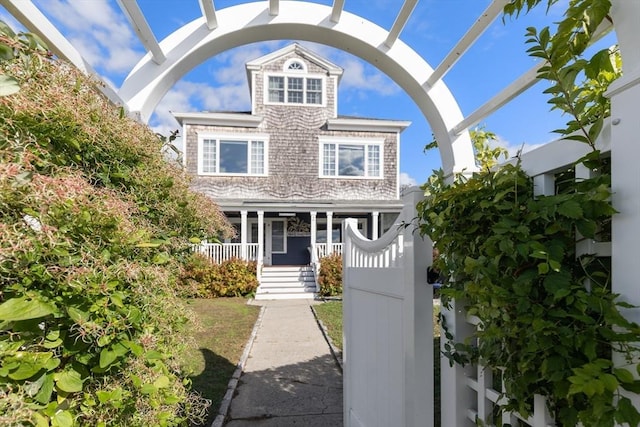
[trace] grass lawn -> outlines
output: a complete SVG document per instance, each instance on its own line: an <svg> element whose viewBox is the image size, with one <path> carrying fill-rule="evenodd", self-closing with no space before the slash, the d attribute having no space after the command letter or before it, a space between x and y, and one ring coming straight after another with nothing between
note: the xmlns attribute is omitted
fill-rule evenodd
<svg viewBox="0 0 640 427"><path fill-rule="evenodd" d="M342 301L331 301L313 307L318 317L325 326L332 341L338 348L342 349ZM435 425L440 426L440 330L440 326L438 318L440 310L440 305L434 305L433 310L434 356L434 405Z"/></svg>
<svg viewBox="0 0 640 427"><path fill-rule="evenodd" d="M200 321L202 328L194 332L194 336L199 348L196 354L190 354L184 362L185 368L192 373L190 377L193 383L193 389L212 401L206 425L211 425L226 391L228 383L238 363L260 311L260 307L246 305L247 300L243 298L218 298L216 299L195 299L187 301L188 305L196 314Z"/></svg>
<svg viewBox="0 0 640 427"><path fill-rule="evenodd" d="M315 305L314 308L319 319L320 319L327 329L328 334L334 345L338 348L342 350L343 341L342 340L342 331L343 327L342 318L342 301L329 301L331 302L326 302L320 305Z"/></svg>

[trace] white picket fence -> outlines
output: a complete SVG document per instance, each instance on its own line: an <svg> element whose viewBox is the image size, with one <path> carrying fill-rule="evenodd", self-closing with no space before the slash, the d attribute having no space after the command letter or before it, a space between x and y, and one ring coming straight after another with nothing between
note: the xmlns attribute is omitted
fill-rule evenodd
<svg viewBox="0 0 640 427"><path fill-rule="evenodd" d="M235 258L252 261L256 261L258 252L258 243L252 243L246 244L244 249L242 243L201 243L201 244L193 246L193 251L201 254L210 258L213 262L217 264L230 259Z"/></svg>
<svg viewBox="0 0 640 427"><path fill-rule="evenodd" d="M497 412L502 423L517 426L546 427L556 425L547 408L544 396L534 395L533 413L528 418L514 412L501 411L500 407L508 402L508 396L501 396L501 372L494 372L483 365L462 367L458 365L450 366L446 358L441 359L441 414L443 427L456 427L482 425L493 425L492 418ZM589 147L579 142L565 140L551 143L541 147L522 156L522 168L534 178L535 192L541 195L553 195L555 191L555 175L572 167L574 162L589 152ZM478 323L478 319L466 315L463 302L455 300L450 310L442 309L448 329L454 337L455 341L463 341L472 334ZM578 255L587 253L603 256L611 256L611 242L600 242L584 239L577 243ZM610 152L610 125L606 124L597 146L606 157ZM589 178L591 171L582 166L577 166L575 170L576 178ZM440 345L445 343L444 337Z"/></svg>
<svg viewBox="0 0 640 427"><path fill-rule="evenodd" d="M415 229L415 206L423 194L415 187L404 199L405 208L398 218L399 224L377 240L371 241L362 236L357 227L357 219L348 219L343 222L343 287L344 343L343 347L344 367L344 426L350 427L431 426L433 422L433 364L432 289L426 280L426 271L431 259L431 241L420 237ZM404 220L409 227L399 226Z"/></svg>

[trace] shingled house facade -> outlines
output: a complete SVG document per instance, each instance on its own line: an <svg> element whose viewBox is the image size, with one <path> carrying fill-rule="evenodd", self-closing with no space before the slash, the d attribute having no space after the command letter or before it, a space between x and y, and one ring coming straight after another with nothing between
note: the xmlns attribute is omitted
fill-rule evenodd
<svg viewBox="0 0 640 427"><path fill-rule="evenodd" d="M193 177L192 188L213 198L238 229L238 238L218 246L216 258L234 256L257 260L260 265L308 265L324 254L341 250L341 221L348 217L357 218L363 234L374 240L391 225L401 209L398 169L400 134L410 123L405 121L347 117L338 116L338 87L343 70L304 47L294 44L245 64L252 101L251 112L219 112L173 113L182 126L185 169Z"/></svg>

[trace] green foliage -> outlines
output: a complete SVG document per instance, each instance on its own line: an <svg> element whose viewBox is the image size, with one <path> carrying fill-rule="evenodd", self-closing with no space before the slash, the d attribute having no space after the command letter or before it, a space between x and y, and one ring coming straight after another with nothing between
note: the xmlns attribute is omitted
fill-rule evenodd
<svg viewBox="0 0 640 427"><path fill-rule="evenodd" d="M318 282L320 288L319 295L322 296L332 296L341 295L343 286L342 283L342 272L343 262L341 254L331 254L331 255L324 257L320 260L320 266Z"/></svg>
<svg viewBox="0 0 640 427"><path fill-rule="evenodd" d="M258 286L256 271L256 263L251 261L245 261L236 258L225 261L219 264L214 264L205 256L198 254L194 254L189 257L180 280L184 293L191 297L207 298L248 296L254 294Z"/></svg>
<svg viewBox="0 0 640 427"><path fill-rule="evenodd" d="M20 61L23 65L23 72L30 72L37 69L41 63L42 59L39 55L31 55L32 52L41 52L46 51L46 45L37 35L29 33L20 33L16 34L6 23L0 20L0 62L7 61ZM18 79L14 76L4 74L0 72L0 97L14 94L20 90L20 85Z"/></svg>
<svg viewBox="0 0 640 427"><path fill-rule="evenodd" d="M205 405L198 396L189 392L189 382L178 363L181 352L189 345L185 325L190 313L184 308L175 291L182 260L190 248L189 238L222 235L231 229L213 202L188 190L188 181L180 169L165 163L159 150L161 142L147 127L130 120L95 92L95 83L70 66L52 60L35 47L28 54L9 57L0 46L0 73L13 76L20 84L20 92L0 98L0 223L0 425L70 426L74 425L117 426L182 425L200 418Z"/></svg>
<svg viewBox="0 0 640 427"><path fill-rule="evenodd" d="M590 60L578 59L566 63L567 59L563 56L557 59L558 51L565 55L568 49L558 49L558 41L550 36L549 28L545 28L539 32L534 28L527 28L527 43L531 45L528 51L531 56L540 57L546 60L547 64L540 69L538 74L539 78L551 81L552 85L543 92L552 95L548 102L552 105L552 109L558 109L572 117L566 128L553 131L562 135L567 139L571 139L586 143L595 149L595 142L603 126L604 119L610 115L610 101L604 95L610 83L619 77L621 72L619 53L617 49L607 49L599 51ZM576 84L576 79L581 77L585 79L580 85Z"/></svg>
<svg viewBox="0 0 640 427"><path fill-rule="evenodd" d="M610 260L589 255L577 255L576 239L599 239L599 232L614 212L610 204L609 175L604 174L592 179L565 183L563 191L553 196L534 196L532 180L517 166L507 165L495 171L483 171L449 185L441 181L430 192L431 196L420 206L423 233L431 235L441 253L437 267L451 273L451 279L442 289L443 302L447 303L451 298L466 302L468 313L479 318L478 344L451 342L446 345L447 356L459 363L478 362L503 371L504 390L510 399L507 408L530 414L533 394L548 395L550 407L560 425L575 425L578 419L586 426L601 425L603 417L625 418L626 406L614 403L620 386L630 389L640 387L640 382L613 368L610 360L613 350L631 358L638 353L634 346L640 327L625 320L618 309L623 306L610 291Z"/></svg>
<svg viewBox="0 0 640 427"><path fill-rule="evenodd" d="M517 411L526 416L531 413L534 393L546 396L549 408L559 426L610 426L615 424L640 424L640 413L619 390L640 393L640 383L629 371L613 365L612 356L616 352L630 367L637 363L640 326L627 320L620 312L629 306L611 293L611 258L576 252L576 244L585 239L607 241L612 214L609 159L601 158L595 144L611 107L604 94L610 83L620 75L620 59L616 49L604 49L587 61L580 57L592 38L597 27L608 17L609 0L573 0L554 36L548 28L527 30L528 53L546 61L539 73L540 78L550 81L552 85L544 92L551 96L549 103L571 117L565 129L555 130L565 138L589 144L593 152L575 162L591 170L594 178L579 180L572 169L557 174L556 194L552 196L534 196L532 179L517 164L488 168L467 178L459 175L451 184L440 170L424 186L427 199L418 206L422 232L436 241L441 254L436 267L448 272L448 281L442 290L443 302L448 303L452 298L464 303L470 315L477 317L479 324L471 339L459 343L446 331L445 355L454 363L480 363L502 373L503 391L509 400L503 409ZM516 15L539 4L542 0L516 0L505 6L505 15Z"/></svg>

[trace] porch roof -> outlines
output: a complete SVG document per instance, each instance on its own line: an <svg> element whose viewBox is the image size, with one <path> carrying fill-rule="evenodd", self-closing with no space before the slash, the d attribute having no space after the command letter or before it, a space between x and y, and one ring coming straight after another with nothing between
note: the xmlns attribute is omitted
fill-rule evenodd
<svg viewBox="0 0 640 427"><path fill-rule="evenodd" d="M254 211L260 210L267 212L307 212L312 211L323 212L330 211L336 213L372 212L373 211L395 213L399 212L403 206L401 200L335 200L331 201L321 200L266 200L219 199L215 201L223 211L239 211L243 210Z"/></svg>

